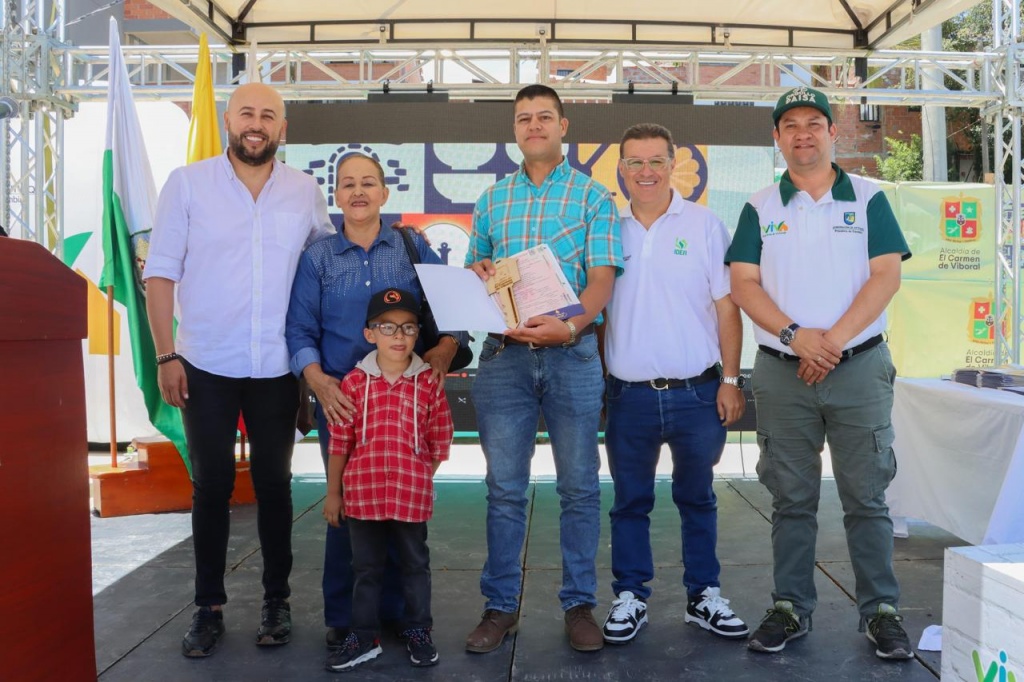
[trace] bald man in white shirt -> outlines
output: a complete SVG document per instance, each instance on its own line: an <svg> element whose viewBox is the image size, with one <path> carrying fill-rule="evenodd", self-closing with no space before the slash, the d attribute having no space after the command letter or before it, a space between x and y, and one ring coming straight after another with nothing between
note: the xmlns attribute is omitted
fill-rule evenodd
<svg viewBox="0 0 1024 682"><path fill-rule="evenodd" d="M224 117L229 144L225 154L174 170L161 192L144 275L147 285L147 308L156 348L160 391L165 402L182 410L193 480L193 537L196 563L195 610L191 627L181 643L185 657L210 656L224 632L223 607L227 600L224 577L229 530L229 503L234 483L236 426L242 412L251 446L251 473L258 504L258 529L263 559L263 606L256 644L263 646L282 645L290 640L291 500L291 461L298 404L297 381L290 371L284 329L292 282L303 247L333 232L322 191L311 177L274 159L287 126L283 100L272 87L251 83L235 89ZM176 336L173 331L175 294L180 312Z"/></svg>

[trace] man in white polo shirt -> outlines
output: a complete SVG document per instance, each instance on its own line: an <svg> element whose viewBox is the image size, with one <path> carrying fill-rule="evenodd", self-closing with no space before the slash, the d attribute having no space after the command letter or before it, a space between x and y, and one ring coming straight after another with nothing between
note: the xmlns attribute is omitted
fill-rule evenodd
<svg viewBox="0 0 1024 682"><path fill-rule="evenodd" d="M174 170L161 190L146 268L147 304L157 355L158 379L163 400L181 409L192 469L193 497L192 520L196 570L195 611L190 629L182 641L182 654L191 658L210 656L225 630L222 607L227 601L224 578L229 532L229 502L234 485L236 428L241 411L248 429L252 481L257 499L257 523L263 561L263 605L256 645L273 646L289 642L292 499L290 481L298 398L297 381L290 371L284 329L291 288L303 246L332 232L325 197L313 178L274 159L286 127L284 102L270 86L252 83L238 87L230 98L224 118L229 142L225 154ZM175 335L173 324L175 294L181 313Z"/></svg>
<svg viewBox="0 0 1024 682"><path fill-rule="evenodd" d="M743 209L726 261L730 263L733 298L755 323L755 337L759 345L751 381L758 418L759 478L773 495L774 604L749 641L749 649L769 653L781 651L788 641L808 633L816 600L814 565L823 445L828 441L854 573L861 631L866 630L878 657L894 661L914 657L898 613L899 587L892 565L893 535L884 493L895 472L891 415L895 370L882 335L885 328L885 308L899 287L901 262L911 254L885 196L874 183L846 173L831 161L837 130L827 98L819 91L800 86L782 95L774 110L774 138L789 167L779 182L756 193Z"/></svg>
<svg viewBox="0 0 1024 682"><path fill-rule="evenodd" d="M731 301L728 269L723 262L729 238L726 228L709 209L683 199L670 185L675 147L669 130L657 124L638 124L626 130L620 144L620 170L631 200L620 216L625 270L617 281L608 308L603 350L608 372L606 384L606 448L616 496L611 512L613 591L616 595L602 629L606 642L629 643L647 622L647 602L654 573L649 527L655 496L655 471L662 445L668 443L673 459L672 496L681 518L685 586L688 600L685 620L724 638L745 638L749 630L721 596L717 555L717 505L713 486L713 468L723 452L727 426L742 417L745 406L739 365L742 331L739 308Z"/></svg>

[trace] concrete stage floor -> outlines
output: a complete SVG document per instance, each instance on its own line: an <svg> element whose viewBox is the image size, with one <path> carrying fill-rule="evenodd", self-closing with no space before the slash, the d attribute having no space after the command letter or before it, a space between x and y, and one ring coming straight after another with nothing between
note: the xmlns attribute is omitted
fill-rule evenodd
<svg viewBox="0 0 1024 682"><path fill-rule="evenodd" d="M853 580L834 482L824 480L817 551L818 602L812 632L775 656L748 652L744 643L721 640L683 621L685 598L681 583L679 524L667 481L660 481L651 531L657 572L649 605L650 623L633 643L586 654L569 649L557 597L561 574L558 544L558 499L553 482L540 478L531 488L530 526L524 557L525 575L520 632L491 654L469 654L462 649L465 636L477 624L483 603L477 583L484 556L485 485L478 480L440 480L435 515L430 527L433 585L434 636L441 660L435 668L412 669L401 642L385 632L382 657L346 675L326 672L321 590L324 523L320 514L324 476L311 465L294 478L293 635L289 644L267 650L253 645L262 600L255 506L234 508L227 577L226 634L214 656L196 661L180 655L180 641L190 623L193 573L189 513L179 513L92 520L97 664L100 682L308 680L322 679L452 681L659 680L715 680L853 682L872 680L933 681L939 677L940 654L920 651L916 660L898 663L880 661L857 625ZM723 594L753 629L769 605L771 585L770 496L757 481L736 477L717 480ZM904 623L915 647L924 627L941 622L943 549L967 543L930 525L912 522L908 539L896 539L896 569L902 585ZM613 498L609 481L602 484L603 529L598 557L599 603L594 615L601 623L612 598L607 510Z"/></svg>

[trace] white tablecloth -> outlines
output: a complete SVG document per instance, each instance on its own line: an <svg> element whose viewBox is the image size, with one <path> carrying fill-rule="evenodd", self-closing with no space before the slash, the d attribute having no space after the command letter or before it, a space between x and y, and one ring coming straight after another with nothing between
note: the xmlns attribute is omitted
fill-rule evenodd
<svg viewBox="0 0 1024 682"><path fill-rule="evenodd" d="M887 493L891 514L921 519L946 530L973 544L996 544L1024 542L1024 396L993 389L980 389L934 379L896 379L893 416L896 438L894 443L898 472Z"/></svg>

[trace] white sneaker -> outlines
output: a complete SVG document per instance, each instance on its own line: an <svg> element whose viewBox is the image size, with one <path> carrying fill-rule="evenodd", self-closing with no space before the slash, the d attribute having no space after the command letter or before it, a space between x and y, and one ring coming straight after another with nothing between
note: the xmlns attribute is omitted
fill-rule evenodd
<svg viewBox="0 0 1024 682"><path fill-rule="evenodd" d="M722 598L718 587L707 587L698 598L689 601L686 610L685 623L695 623L704 629L725 638L742 638L747 636L749 632L747 625L729 608L729 600Z"/></svg>
<svg viewBox="0 0 1024 682"><path fill-rule="evenodd" d="M636 637L640 629L648 623L646 602L639 599L630 591L622 591L613 602L603 625L602 632L605 641L612 643L624 643L630 641Z"/></svg>

